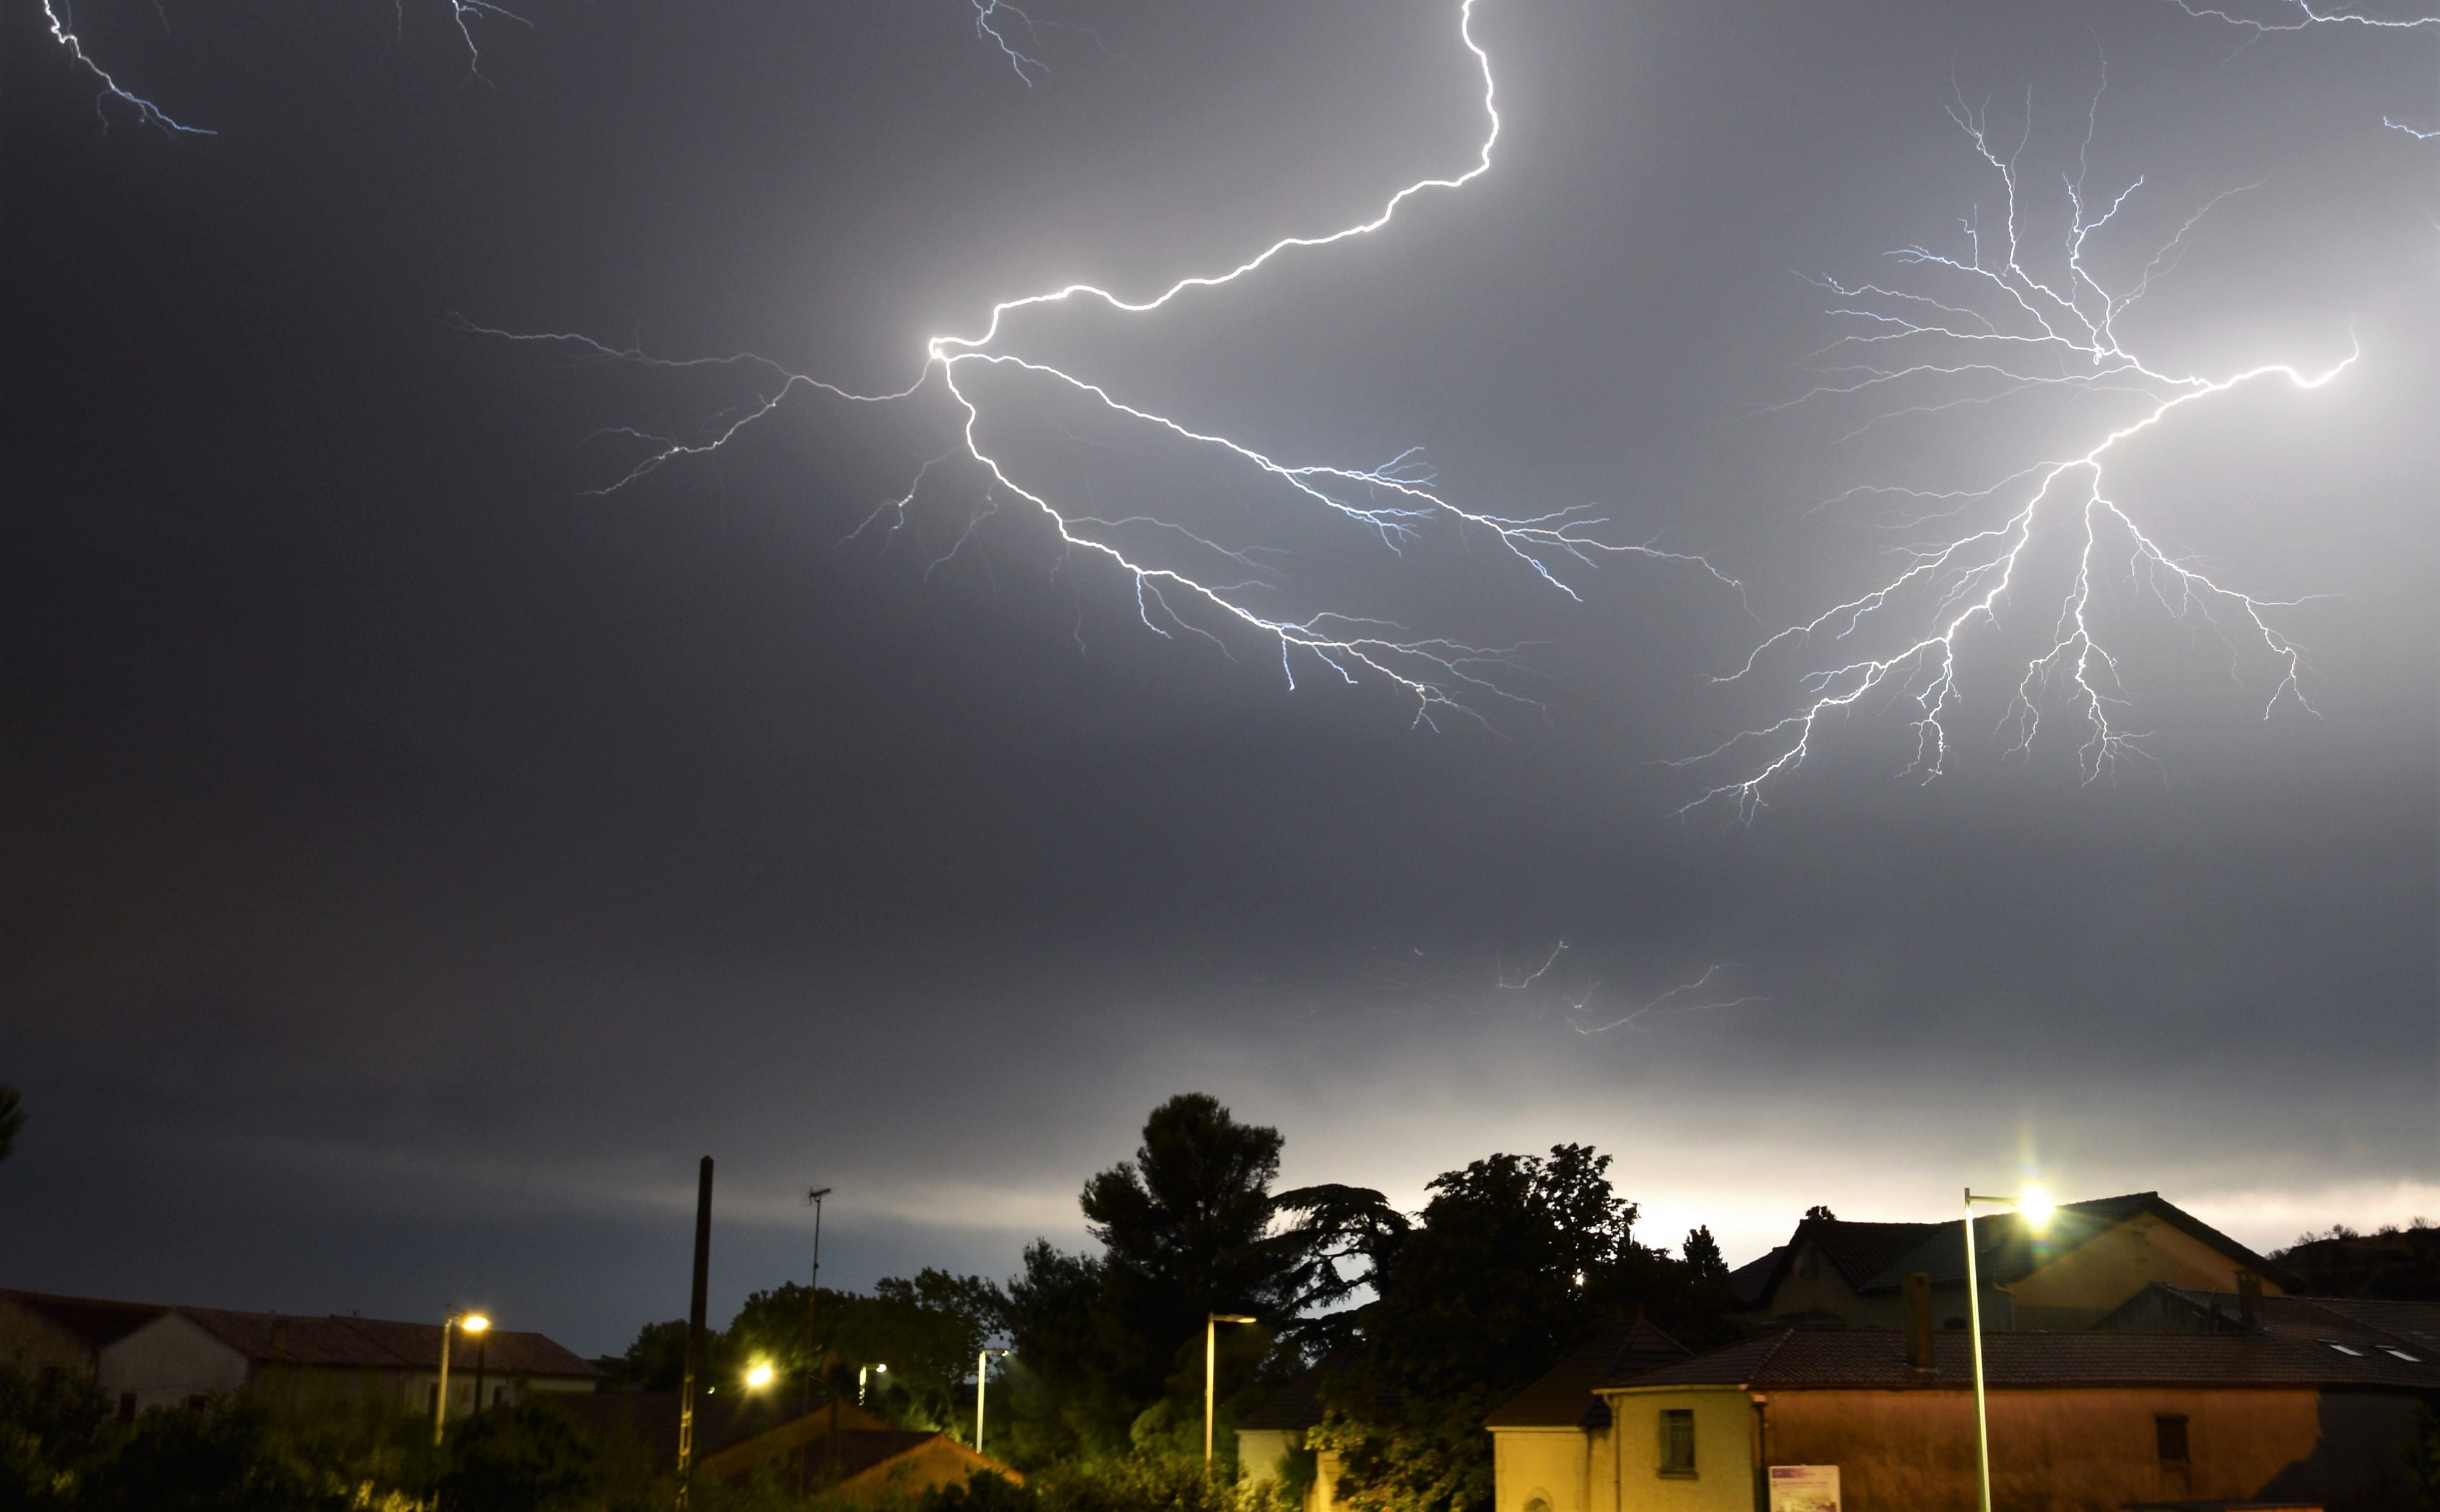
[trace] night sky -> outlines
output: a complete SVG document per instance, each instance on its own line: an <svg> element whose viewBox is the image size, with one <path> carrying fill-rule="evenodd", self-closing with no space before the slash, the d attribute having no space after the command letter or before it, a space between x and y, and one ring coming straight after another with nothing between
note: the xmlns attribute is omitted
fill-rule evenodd
<svg viewBox="0 0 2440 1512"><path fill-rule="evenodd" d="M877 407L800 392L724 448L611 491L648 433L700 438L751 398L752 369L644 369L466 331L571 332L678 359L748 351L864 393L913 382L926 336L1078 276L1136 292L1372 214L1396 187L1470 164L1484 120L1453 4L1042 0L1029 82L954 0L543 0L475 26L484 80L435 0L115 0L77 11L95 57L206 136L167 136L105 105L25 0L5 20L5 538L0 538L0 1069L30 1117L0 1181L0 1285L171 1302L424 1317L471 1302L592 1353L683 1308L694 1159L720 1161L713 1311L804 1270L807 1185L829 1184L823 1279L854 1286L929 1263L1004 1276L1031 1236L1083 1241L1075 1193L1169 1094L1200 1089L1286 1134L1286 1179L1374 1184L1412 1207L1431 1175L1494 1150L1594 1142L1660 1243L1707 1221L1742 1263L1821 1201L1849 1218L1947 1218L1959 1189L2040 1174L2062 1199L2153 1188L2252 1244L2440 1213L2435 979L2434 506L2440 499L2440 146L2382 124L2440 125L2440 29L2256 35L2161 1L1807 4L1480 0L1504 128L1486 177L1410 203L1390 228L1131 321L1082 308L1028 316L1028 351L1283 457L1377 466L1411 447L1450 492L1509 515L1597 502L1611 539L1707 556L1743 597L1690 564L1618 557L1555 589L1481 533L1428 525L1404 553L1152 436L1014 385L993 400L1008 454L1087 513L1158 515L1272 555L1283 613L1334 608L1517 652L1480 714L1418 728L1413 700L1242 634L1157 633L1125 578L947 464L895 532L850 533L957 436L941 391ZM1997 182L1944 111L1960 97L1989 111L2049 228L2090 120L2090 182L2146 185L2089 254L2123 285L2214 196L2122 332L2180 371L2356 363L2320 389L2256 383L2184 410L2122 453L2113 490L2174 553L2261 596L2307 654L2302 711L2203 621L2112 590L2129 727L2150 754L2087 782L2070 720L2013 754L2003 650L1979 651L1943 777L1922 781L1902 701L1836 719L1748 824L1676 760L1790 712L1797 667L1718 685L1769 631L1866 590L1926 536L1841 490L1999 478L2104 414L1965 387L1803 401L1842 327L1819 278L1894 280L1889 248L1961 242ZM2027 587L2002 633L2047 627L2058 596Z"/></svg>

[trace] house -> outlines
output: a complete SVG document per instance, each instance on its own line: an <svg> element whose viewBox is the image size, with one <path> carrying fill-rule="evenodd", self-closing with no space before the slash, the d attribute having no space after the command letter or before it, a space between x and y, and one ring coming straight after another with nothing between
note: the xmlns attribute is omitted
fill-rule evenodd
<svg viewBox="0 0 2440 1512"><path fill-rule="evenodd" d="M72 1297L0 1289L0 1363L31 1377L57 1370L89 1380L97 1377L101 1349L166 1310L159 1306Z"/></svg>
<svg viewBox="0 0 2440 1512"><path fill-rule="evenodd" d="M2155 1283L2234 1292L2248 1275L2272 1295L2303 1290L2289 1272L2151 1191L2060 1205L2038 1232L2015 1212L1981 1218L1974 1224L1983 1327L1987 1330L2079 1329L2090 1326ZM1942 1223L1862 1223L1811 1218L1800 1223L1788 1242L1731 1274L1747 1320L1763 1328L1821 1323L1902 1327L1906 1322L1905 1279L1911 1272L1930 1276L1936 1316L1943 1325L1963 1328L1966 1319L1963 1220Z"/></svg>
<svg viewBox="0 0 2440 1512"><path fill-rule="evenodd" d="M697 1399L694 1431L696 1475L733 1482L768 1468L805 1485L825 1485L848 1501L870 1502L906 1498L943 1485L962 1484L980 1471L992 1471L1022 1485L1020 1472L966 1446L945 1432L900 1429L866 1410L834 1399L806 1407L764 1394L713 1392ZM638 1452L657 1474L675 1472L680 1401L676 1393L614 1391L565 1399L563 1404L583 1427L618 1451Z"/></svg>
<svg viewBox="0 0 2440 1512"><path fill-rule="evenodd" d="M93 1379L126 1419L151 1408L189 1403L218 1392L337 1392L382 1396L428 1412L438 1389L440 1325L345 1316L310 1317L63 1297L9 1290L0 1293L0 1347L19 1368L67 1368ZM532 1392L591 1392L601 1377L600 1369L539 1333L495 1329L455 1342L451 1385L452 1411L472 1411L478 1397L495 1405Z"/></svg>
<svg viewBox="0 0 2440 1512"><path fill-rule="evenodd" d="M1994 1503L2058 1512L2108 1512L2147 1503L2243 1503L2326 1508L2331 1512L2406 1512L2417 1503L2402 1460L2420 1396L2440 1390L2440 1364L2430 1351L2344 1347L2296 1333L1994 1333L1985 1343ZM1969 1339L1927 1325L1915 1329L1790 1328L1606 1384L1600 1393L1612 1416L1617 1502L1594 1512L1740 1512L1769 1504L1771 1470L1834 1469L1842 1512L1971 1505L1976 1498Z"/></svg>
<svg viewBox="0 0 2440 1512"><path fill-rule="evenodd" d="M1248 1484L1261 1485L1285 1473L1289 1456L1307 1449L1306 1434L1324 1420L1332 1383L1344 1380L1355 1366L1352 1355L1332 1355L1294 1378L1251 1411L1238 1417L1235 1432L1240 1477ZM1316 1450L1312 1480L1305 1489L1302 1512L1334 1512L1336 1488L1342 1472L1340 1457L1335 1450ZM1376 1416L1392 1417L1404 1407L1401 1396L1393 1388L1375 1388L1372 1404Z"/></svg>
<svg viewBox="0 0 2440 1512"><path fill-rule="evenodd" d="M2319 1343L2339 1348L2383 1353L2410 1361L2440 1360L2440 1302L2394 1301L2377 1299L2277 1296L2251 1288L2224 1293L2156 1283L2094 1325L2095 1332L2195 1333L2275 1337Z"/></svg>
<svg viewBox="0 0 2440 1512"><path fill-rule="evenodd" d="M1634 1378L1686 1358L1691 1352L1639 1313L1634 1319L1612 1325L1527 1389L1490 1414L1484 1425L1493 1435L1497 1512L1614 1512L1618 1505L1617 1471L1622 1459L1615 1449L1611 1413L1599 1392L1611 1381Z"/></svg>

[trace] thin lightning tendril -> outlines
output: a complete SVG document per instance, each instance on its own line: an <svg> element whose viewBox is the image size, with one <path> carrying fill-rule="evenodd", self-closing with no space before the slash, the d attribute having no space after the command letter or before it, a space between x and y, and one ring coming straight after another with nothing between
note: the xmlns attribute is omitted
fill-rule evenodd
<svg viewBox="0 0 2440 1512"><path fill-rule="evenodd" d="M40 0L53 39L102 86L96 105L99 114L104 101L115 98L135 109L139 121L168 133L209 136L219 134L215 130L181 123L150 100L124 87L89 54L69 17L62 12L66 0ZM465 47L468 77L490 82L482 73L480 51L472 26L475 20L490 16L529 26L526 18L490 0L447 0L454 25ZM404 0L396 0L397 25L403 37L404 23ZM109 117L101 115L106 129Z"/></svg>
<svg viewBox="0 0 2440 1512"><path fill-rule="evenodd" d="M2236 659L2250 647L2273 671L2264 717L2288 701L2310 713L2301 684L2303 650L2273 623L2271 612L2297 603L2248 595L2171 554L2108 490L2105 465L2128 442L2162 426L2182 409L2269 380L2315 390L2353 365L2360 349L2319 372L2273 362L2217 377L2166 370L2137 354L2119 328L2128 311L2175 262L2188 236L2224 193L2189 217L2122 294L2105 285L2088 259L2089 244L2144 186L2140 177L2106 203L2086 197L2086 176L2100 98L2097 93L2074 174L2062 178L2070 216L2063 260L2048 278L2028 270L2020 239L2020 142L2003 153L1989 135L1987 109L1953 102L1949 114L2004 188L2005 220L1993 248L1977 219L1963 222L1964 251L1954 256L1913 244L1887 254L1899 268L1919 273L1926 287L1821 281L1838 302L1829 312L1851 327L1816 356L1855 355L1795 402L1970 384L1968 398L1893 405L1877 418L1918 415L2043 389L2137 397L2142 406L2081 453L2038 463L1980 487L1936 490L1883 485L1851 489L1839 500L1874 496L1903 502L1911 526L1948 521L1956 533L1894 548L1900 570L1867 592L1768 636L1718 683L1744 681L1780 655L1881 639L1885 648L1799 670L1796 712L1671 765L1730 764L1744 770L1684 805L1679 813L1724 802L1749 822L1770 783L1803 763L1830 720L1902 700L1911 702L1915 749L1908 771L1928 781L1944 774L1963 701L1961 657L1976 635L1997 636L2001 609L2012 594L2035 592L2029 551L2051 531L2062 531L2075 551L2047 643L2026 660L2000 721L2019 755L2033 746L2047 709L2062 706L2083 731L2079 766L2089 783L2142 751L2143 733L2126 727L2121 661L2094 628L2095 596L2112 567L2177 619L2196 614L2219 632Z"/></svg>
<svg viewBox="0 0 2440 1512"><path fill-rule="evenodd" d="M2354 11L2318 9L2307 0L2282 0L2276 14L2282 19L2268 21L2194 0L2170 0L2190 16L2221 22L2252 32L2257 38L2268 34L2301 32L2319 27L2357 27L2376 31L2440 33L2440 14L2397 18L2374 17ZM2440 129L2424 130L2384 116L2382 125L2423 141L2440 139Z"/></svg>
<svg viewBox="0 0 2440 1512"><path fill-rule="evenodd" d="M1625 556L1695 566L1733 590L1739 585L1699 556L1606 538L1606 518L1586 506L1511 517L1464 507L1439 490L1410 451L1372 467L1283 462L1251 446L1126 402L1097 382L1003 348L1011 317L1049 307L1096 302L1121 315L1149 315L1191 294L1229 286L1290 254L1321 249L1383 231L1411 199L1461 189L1490 170L1501 126L1490 57L1473 35L1476 0L1461 0L1459 36L1480 74L1485 132L1470 167L1400 187L1372 217L1324 234L1283 237L1222 272L1186 276L1148 297L1132 298L1084 281L997 302L973 334L937 333L924 341L923 365L912 383L888 393L859 393L752 355L673 361L569 334L520 334L459 322L466 330L504 339L567 345L585 357L667 370L727 369L760 374L764 386L744 411L692 440L618 433L648 444L641 458L598 492L615 492L673 463L713 454L800 389L861 405L904 401L936 381L958 412L959 451L993 497L1021 501L1052 525L1068 553L1100 560L1129 582L1142 625L1167 638L1182 631L1218 641L1193 615L1275 644L1290 688L1301 659L1319 664L1351 685L1368 674L1385 679L1413 701L1417 723L1435 728L1440 712L1481 717L1469 699L1515 699L1493 677L1519 649L1413 635L1394 622L1330 611L1296 617L1258 610L1251 601L1277 575L1248 555L1186 528L1133 515L1113 519L1076 512L1019 478L984 440L985 406L970 387L971 377L996 370L1049 385L1117 417L1249 468L1298 501L1362 528L1396 553L1432 521L1488 536L1547 584L1576 599L1564 571ZM1111 539L1117 526L1150 525L1247 573L1225 581L1149 560ZM924 480L875 510L859 531L888 514L903 520ZM992 18L1003 12L1032 25L1014 6L977 0L978 24L996 38ZM1021 75L1030 61L1002 37Z"/></svg>
<svg viewBox="0 0 2440 1512"><path fill-rule="evenodd" d="M215 135L216 132L182 123L170 116L152 101L128 90L86 52L81 39L59 7L65 0L42 0L44 12L53 37L100 85L95 107L106 130L109 117L102 108L103 101L114 98L134 108L140 121L170 134Z"/></svg>
<svg viewBox="0 0 2440 1512"><path fill-rule="evenodd" d="M1768 1001L1761 995L1749 994L1694 1002L1678 1001L1709 987L1727 967L1713 964L1693 980L1678 984L1623 1016L1604 1023L1574 1023L1570 1025L1577 1034L1588 1037L1624 1029L1633 1032L1645 1030L1650 1020L1728 1009ZM1594 982L1570 1006L1572 1013L1585 1014L1600 983Z"/></svg>

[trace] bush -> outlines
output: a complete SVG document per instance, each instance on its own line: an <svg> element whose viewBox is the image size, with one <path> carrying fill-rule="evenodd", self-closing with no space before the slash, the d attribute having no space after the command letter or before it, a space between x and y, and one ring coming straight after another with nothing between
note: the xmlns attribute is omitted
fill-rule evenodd
<svg viewBox="0 0 2440 1512"><path fill-rule="evenodd" d="M608 1478L602 1449L581 1430L564 1409L540 1397L529 1397L511 1407L482 1413L461 1421L454 1431L448 1468L438 1485L440 1504L448 1512L553 1512L596 1504Z"/></svg>

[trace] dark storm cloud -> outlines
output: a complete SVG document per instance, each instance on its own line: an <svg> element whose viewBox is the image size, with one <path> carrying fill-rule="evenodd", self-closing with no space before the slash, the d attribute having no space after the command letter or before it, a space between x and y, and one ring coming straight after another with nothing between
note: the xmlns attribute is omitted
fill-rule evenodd
<svg viewBox="0 0 2440 1512"><path fill-rule="evenodd" d="M1397 699L1144 631L1123 584L1057 559L1014 513L927 574L966 517L945 495L891 548L840 539L942 443L940 416L793 404L727 453L606 497L602 425L692 420L736 397L487 346L445 319L633 339L678 356L750 348L866 388L906 382L919 338L1000 294L1080 274L1135 283L1349 211L1473 150L1466 65L1440 7L1078 9L1116 54L1050 32L1050 76L1028 91L943 4L551 11L487 56L497 89L458 84L446 38L387 15L173 15L179 47L120 29L212 142L102 133L27 12L9 17L9 229L6 1057L34 1118L1 1179L11 1284L275 1307L425 1311L472 1293L595 1349L676 1307L692 1156L722 1158L721 1290L731 1297L801 1265L801 1184L837 1185L828 1242L850 1281L931 1261L1001 1271L1025 1236L1076 1234L1073 1192L1161 1094L1197 1085L1286 1131L1291 1175L1417 1190L1432 1172L1497 1147L1598 1140L1664 1239L1703 1219L1753 1249L1810 1201L1911 1218L2034 1153L2075 1191L2157 1186L2256 1241L2434 1200L2431 530L2440 246L2429 228L2435 155L2377 124L2430 91L2431 49L2311 36L2247 47L2162 6L1481 8L1508 119L1495 173L1384 238L1137 329L1082 318L1040 336L1143 395L1294 454L1372 463L1420 442L1451 486L1505 507L1601 500L1628 537L1708 553L1745 580L1751 608L1695 571L1615 562L1567 601L1480 543L1434 538L1398 560L1315 532L1289 541L1315 586L1359 588L1427 630L1534 643L1498 729L1417 733ZM2129 459L2125 477L2179 544L2293 609L2321 717L2268 720L2209 640L2132 625L2158 762L2083 787L2067 748L2006 761L1978 702L1952 777L1911 784L1896 720L1844 725L1752 828L1672 817L1688 779L1660 764L1784 711L1779 689L1715 687L1760 631L1856 591L1892 539L1808 505L1933 459L1987 469L2028 444L2002 423L1839 441L1852 417L1774 412L1829 330L1804 272L1868 272L1887 246L1945 236L1990 189L1941 112L1951 86L2033 106L2047 162L2076 138L2098 75L2095 36L2110 61L2095 164L2153 176L2166 218L2242 183L2158 295L2156 336L2192 364L2365 356L2324 394L2249 396ZM1140 455L1042 447L1063 481L1141 487ZM1718 989L1636 1010L1711 970Z"/></svg>

